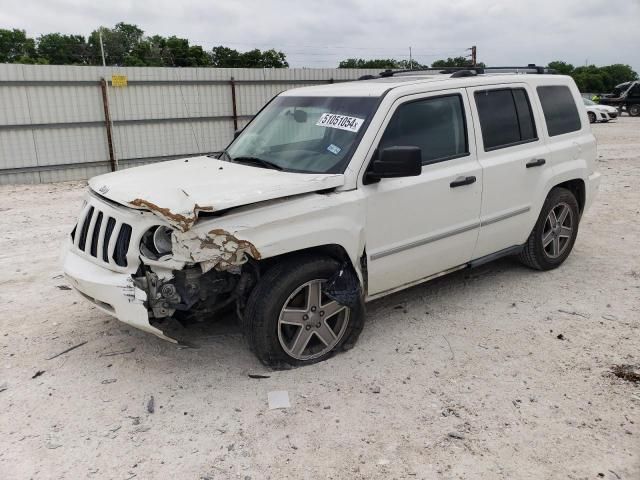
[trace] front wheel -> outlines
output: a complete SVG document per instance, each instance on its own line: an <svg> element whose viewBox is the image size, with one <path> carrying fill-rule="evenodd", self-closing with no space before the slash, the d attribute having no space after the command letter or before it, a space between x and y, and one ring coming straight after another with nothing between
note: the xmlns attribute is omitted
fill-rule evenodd
<svg viewBox="0 0 640 480"><path fill-rule="evenodd" d="M588 112L589 123L590 122L592 124L596 122L596 115L592 112Z"/></svg>
<svg viewBox="0 0 640 480"><path fill-rule="evenodd" d="M339 262L330 258L297 256L285 260L267 270L251 293L244 315L244 332L251 348L263 363L274 368L283 368L306 365L325 360L337 352L353 345L362 329L364 320L364 304L361 296L349 306L341 304L328 296L325 287L327 283L341 268Z"/></svg>
<svg viewBox="0 0 640 480"><path fill-rule="evenodd" d="M640 104L633 104L627 108L627 110L630 116L637 117L635 116L640 116Z"/></svg>
<svg viewBox="0 0 640 480"><path fill-rule="evenodd" d="M548 270L556 268L562 264L570 254L577 237L579 222L579 209L577 201L572 192L564 188L556 187L549 194L544 204L538 219L519 257L520 261L529 267L539 270Z"/></svg>

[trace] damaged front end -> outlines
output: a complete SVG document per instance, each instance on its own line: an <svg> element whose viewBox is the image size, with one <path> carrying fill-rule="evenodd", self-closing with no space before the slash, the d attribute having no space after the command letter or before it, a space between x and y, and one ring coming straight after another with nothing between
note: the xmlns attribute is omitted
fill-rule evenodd
<svg viewBox="0 0 640 480"><path fill-rule="evenodd" d="M181 270L173 270L170 276L157 275L149 266L142 264L139 269L133 277L134 284L139 288L145 291L147 295L146 306L150 313L150 323L159 328L167 319L174 318L180 322L191 321L205 321L225 309L235 307L239 314L243 308L248 294L255 283L258 270L252 267L244 268L237 267L224 271L212 269L204 273L199 265L188 266Z"/></svg>
<svg viewBox="0 0 640 480"><path fill-rule="evenodd" d="M142 238L140 244L141 262L137 271L132 277L134 284L146 293L147 299L145 303L148 310L151 324L160 329L172 318L181 323L206 321L226 310L235 310L240 317L248 295L260 275L256 261L261 257L254 245L220 229L213 229L205 233L196 233L192 231L172 230L168 227L160 226L150 229Z"/></svg>

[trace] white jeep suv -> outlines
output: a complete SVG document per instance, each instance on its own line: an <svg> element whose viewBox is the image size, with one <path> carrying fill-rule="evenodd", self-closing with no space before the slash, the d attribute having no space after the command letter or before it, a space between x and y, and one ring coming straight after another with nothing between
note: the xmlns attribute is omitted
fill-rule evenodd
<svg viewBox="0 0 640 480"><path fill-rule="evenodd" d="M488 74L478 69L453 72L384 72L378 77L345 83L288 90L272 99L221 154L176 160L98 176L90 180L86 202L70 237L64 268L73 287L102 310L135 327L176 342L165 333L167 321L212 320L229 310L236 310L250 346L263 363L276 367L314 363L353 345L364 325L365 302L459 269L473 267L506 255L517 255L525 265L540 270L556 268L568 257L576 240L580 219L596 194L600 176L595 170L596 144L580 94L571 77L545 74Z"/></svg>

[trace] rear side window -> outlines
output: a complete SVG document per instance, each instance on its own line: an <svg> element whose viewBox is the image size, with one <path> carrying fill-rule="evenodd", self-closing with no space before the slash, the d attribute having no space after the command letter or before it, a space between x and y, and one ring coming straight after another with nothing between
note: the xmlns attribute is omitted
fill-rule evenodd
<svg viewBox="0 0 640 480"><path fill-rule="evenodd" d="M579 130L581 129L581 122L574 98L570 90L567 86L538 86L537 90L543 110L549 136L555 136Z"/></svg>
<svg viewBox="0 0 640 480"><path fill-rule="evenodd" d="M422 164L435 163L469 154L464 113L461 96L456 94L408 102L398 107L388 125L379 144L380 149L395 146L416 146L422 149Z"/></svg>
<svg viewBox="0 0 640 480"><path fill-rule="evenodd" d="M475 92L475 99L478 111L485 152L537 140L536 128L528 96L524 89L499 89L479 91Z"/></svg>

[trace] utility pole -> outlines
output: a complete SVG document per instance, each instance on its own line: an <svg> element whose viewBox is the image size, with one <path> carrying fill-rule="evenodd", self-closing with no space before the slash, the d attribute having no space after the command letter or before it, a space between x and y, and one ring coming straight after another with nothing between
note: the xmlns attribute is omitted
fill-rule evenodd
<svg viewBox="0 0 640 480"><path fill-rule="evenodd" d="M475 67L477 63L477 49L475 45L471 47L471 54L472 66Z"/></svg>
<svg viewBox="0 0 640 480"><path fill-rule="evenodd" d="M106 63L105 59L103 42L102 33L102 28L100 28L99 33L99 37L101 54L103 67L106 67Z"/></svg>
<svg viewBox="0 0 640 480"><path fill-rule="evenodd" d="M107 71L102 34L102 27L99 31L99 37L102 62L105 76L101 80L101 85L103 104L105 116L105 121L107 132L107 139L111 170L114 171L118 170L118 161L113 143L113 121L111 117L109 105L109 97L108 82L106 78Z"/></svg>
<svg viewBox="0 0 640 480"><path fill-rule="evenodd" d="M409 64L409 69L413 69L412 54L412 48L413 47L409 46L409 55L410 59Z"/></svg>

